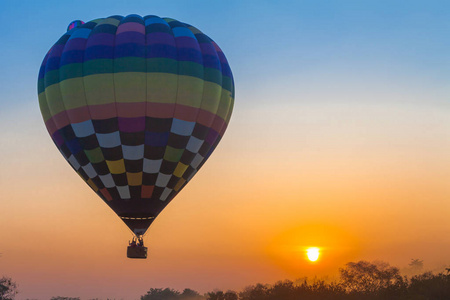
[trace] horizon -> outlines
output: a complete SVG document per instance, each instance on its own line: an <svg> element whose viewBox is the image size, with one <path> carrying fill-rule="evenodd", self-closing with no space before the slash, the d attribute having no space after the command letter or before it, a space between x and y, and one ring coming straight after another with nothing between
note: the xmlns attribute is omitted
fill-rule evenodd
<svg viewBox="0 0 450 300"><path fill-rule="evenodd" d="M272 282L255 282L235 289L223 288L215 288L200 292L187 286L177 289L170 286L151 286L141 292L140 298L151 294L158 299L179 299L175 297L183 299L223 299L221 298L214 298L214 294L224 293L237 295L238 299L246 299L249 290L256 290L260 287L264 287L263 293L267 293L278 286L309 289L318 296L329 287L328 293L334 293L335 297L339 297L339 289L347 290L347 296L354 296L361 292L360 296L367 296L367 292L382 298L385 293L394 293L390 296L398 297L404 293L417 296L431 294L435 295L437 292L435 280L447 280L440 283L442 289L440 293L446 293L445 288L450 276L450 265L444 265L439 268L429 269L423 267L423 261L419 259L412 259L407 267L401 268L389 264L388 262L377 260L371 262L363 260L356 262L347 262L339 271L339 276L322 276L290 278L279 279ZM76 294L59 293L52 296L51 299L84 299ZM20 291L20 284L12 280L16 290ZM379 273L372 273L371 266L377 268ZM377 286L375 291L365 289L370 286ZM353 276L357 274L364 274L368 277ZM391 280L383 281L386 275ZM86 297L86 299L104 299L98 298ZM382 278L378 277L383 272Z"/></svg>
<svg viewBox="0 0 450 300"><path fill-rule="evenodd" d="M406 267L412 259L420 259L431 269L450 265L450 187L448 183L450 176L450 42L446 37L450 28L450 3L443 1L365 1L286 1L276 4L269 1L229 1L225 3L210 3L206 1L155 3L140 0L125 4L81 0L76 3L52 1L41 3L8 1L2 4L2 21L6 29L0 35L5 46L0 49L3 93L0 115L1 138L0 187L3 192L0 213L0 276L11 277L19 286L18 299L46 299L60 294L91 298L136 299L151 287L191 288L198 291L210 291L216 288L239 290L250 284L302 277L336 276L338 268L353 260L386 261L395 266ZM236 85L235 105L229 126L216 150L198 173L156 219L147 232L145 242L149 252L147 261L126 259L126 248L132 235L127 227L116 215L78 176L60 154L48 134L40 113L36 86L39 68L48 49L64 34L69 23L78 19L86 21L118 14L125 16L132 13L173 18L193 25L212 38L221 47L231 67ZM320 248L319 260L313 263L307 260L305 248Z"/></svg>

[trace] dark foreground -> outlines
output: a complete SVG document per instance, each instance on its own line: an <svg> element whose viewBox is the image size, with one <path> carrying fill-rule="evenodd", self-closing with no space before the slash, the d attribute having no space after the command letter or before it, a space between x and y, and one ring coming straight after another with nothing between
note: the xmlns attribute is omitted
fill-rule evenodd
<svg viewBox="0 0 450 300"><path fill-rule="evenodd" d="M272 285L266 284L259 284L247 287L243 290L238 292L232 291L212 291L202 295L195 291L187 288L180 292L170 288L150 288L148 292L140 297L141 300L450 300L450 271L448 267L444 272L436 273L427 272L409 277L400 275L399 269L386 263L372 263L364 261L348 263L345 268L340 269L340 280L329 282L317 279L313 280L303 279L295 281L286 280L278 282ZM18 292L17 287L11 279L5 277L0 279L0 300L14 299ZM59 297L51 297L51 300L80 300L78 297Z"/></svg>

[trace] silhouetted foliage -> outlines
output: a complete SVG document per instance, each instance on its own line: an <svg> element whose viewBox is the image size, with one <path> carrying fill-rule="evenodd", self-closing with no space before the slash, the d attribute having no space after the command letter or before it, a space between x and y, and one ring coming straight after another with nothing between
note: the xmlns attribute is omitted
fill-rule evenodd
<svg viewBox="0 0 450 300"><path fill-rule="evenodd" d="M163 289L161 288L151 288L145 296L141 296L141 300L201 300L205 298L196 291L188 288L184 289L182 293L176 290L168 288Z"/></svg>
<svg viewBox="0 0 450 300"><path fill-rule="evenodd" d="M239 299L238 294L234 291L228 291L224 293L223 291L214 291L206 294L206 299L209 300L237 300Z"/></svg>
<svg viewBox="0 0 450 300"><path fill-rule="evenodd" d="M173 300L178 299L179 294L181 293L173 289L165 288L166 289L158 288L151 288L147 293L146 295L142 296L141 295L141 300Z"/></svg>
<svg viewBox="0 0 450 300"><path fill-rule="evenodd" d="M238 300L238 294L234 291L227 291L224 295L224 300Z"/></svg>
<svg viewBox="0 0 450 300"><path fill-rule="evenodd" d="M178 299L199 299L203 298L197 291L187 288L185 289L184 289L180 296L179 295Z"/></svg>
<svg viewBox="0 0 450 300"><path fill-rule="evenodd" d="M9 300L14 299L16 294L18 294L18 291L16 283L12 281L12 279L7 277L4 277L0 278L0 300Z"/></svg>
<svg viewBox="0 0 450 300"><path fill-rule="evenodd" d="M315 299L319 300L336 299L341 299L340 296L345 295L344 289L335 283L327 283L322 280L314 280L310 282L306 279L295 282L295 283L289 280L280 281L272 285L265 285L259 284L245 288L239 295L239 300L304 300Z"/></svg>
<svg viewBox="0 0 450 300"><path fill-rule="evenodd" d="M269 295L270 285L256 284L255 286L251 286L247 287L241 292L239 294L239 299L246 300L257 300L261 299L262 300L266 299Z"/></svg>
<svg viewBox="0 0 450 300"><path fill-rule="evenodd" d="M419 270L423 268L423 260L417 259L411 259L411 262L409 264L410 267L414 269L419 269Z"/></svg>
<svg viewBox="0 0 450 300"><path fill-rule="evenodd" d="M372 263L365 261L360 261L358 262L351 262L346 264L346 268L340 269L341 283L347 292L370 293L390 288L402 287L404 283L403 277L401 276L398 268L391 266L387 263L382 262Z"/></svg>
<svg viewBox="0 0 450 300"><path fill-rule="evenodd" d="M450 299L450 275L440 273L436 275L429 272L427 272L420 275L413 276L410 281L408 289L408 294L417 297L413 299L428 299L445 300Z"/></svg>
<svg viewBox="0 0 450 300"><path fill-rule="evenodd" d="M215 290L202 296L195 291L186 288L183 293L170 289L152 289L140 300L172 300L176 299L215 300L450 300L450 270L444 273L434 274L430 272L414 276L409 279L401 276L398 269L383 262L374 262L360 261L348 263L344 268L340 269L340 277L339 281L328 282L316 279L310 281L306 278L294 282L289 280L279 281L272 285L266 284L258 284L244 288L241 292Z"/></svg>

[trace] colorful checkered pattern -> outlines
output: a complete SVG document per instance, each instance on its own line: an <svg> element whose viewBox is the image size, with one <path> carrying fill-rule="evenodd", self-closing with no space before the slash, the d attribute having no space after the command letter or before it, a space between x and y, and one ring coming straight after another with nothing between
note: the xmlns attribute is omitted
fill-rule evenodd
<svg viewBox="0 0 450 300"><path fill-rule="evenodd" d="M74 20L76 21L72 21L68 26L67 31L68 31L74 28L82 25L83 23L84 25L84 22L80 20Z"/></svg>
<svg viewBox="0 0 450 300"><path fill-rule="evenodd" d="M136 234L143 234L154 219L195 174L214 150L224 133L231 116L234 100L234 84L231 70L223 53L216 43L193 26L172 19L147 16L130 15L125 17L117 16L93 20L84 24L78 22L63 35L45 56L39 73L38 88L40 108L47 128L58 149L75 170L98 195L109 205Z"/></svg>

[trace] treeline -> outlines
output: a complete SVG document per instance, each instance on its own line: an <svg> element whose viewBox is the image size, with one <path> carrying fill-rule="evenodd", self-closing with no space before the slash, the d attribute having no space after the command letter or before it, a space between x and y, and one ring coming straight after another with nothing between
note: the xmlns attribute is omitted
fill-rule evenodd
<svg viewBox="0 0 450 300"><path fill-rule="evenodd" d="M258 284L250 286L239 292L231 291L214 291L201 295L197 292L187 288L182 292L171 289L150 289L146 295L141 296L141 300L363 300L450 300L450 268L445 272L436 274L428 272L410 277L401 276L399 269L382 262L374 262L360 261L348 263L344 268L340 269L340 280L329 282L322 280L310 280L306 279L294 281L287 280L278 282L272 285L268 284Z"/></svg>
<svg viewBox="0 0 450 300"><path fill-rule="evenodd" d="M141 296L140 300L450 300L450 268L443 272L437 273L426 272L415 276L402 276L398 268L382 262L374 262L361 261L348 263L344 268L339 270L339 279L331 282L317 279L311 280L305 279L294 281L286 280L271 284L258 284L249 286L238 292L229 290L225 291L215 290L202 295L196 291L188 288L181 292L170 288L151 288L146 294ZM17 286L10 278L4 277L0 279L0 300L13 300L18 292ZM65 297L57 296L49 300L81 300L77 297ZM417 260L412 266L422 262Z"/></svg>

